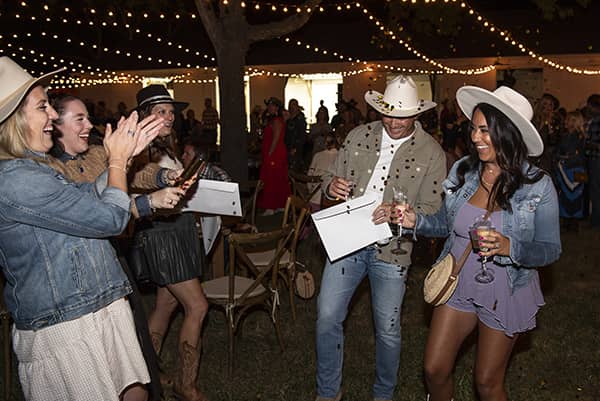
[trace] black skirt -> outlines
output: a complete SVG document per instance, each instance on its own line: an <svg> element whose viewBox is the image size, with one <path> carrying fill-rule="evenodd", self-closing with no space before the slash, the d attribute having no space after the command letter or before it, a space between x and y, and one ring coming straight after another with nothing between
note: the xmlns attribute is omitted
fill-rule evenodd
<svg viewBox="0 0 600 401"><path fill-rule="evenodd" d="M167 217L162 217L149 221L145 221L137 226L131 251L130 261L137 279L141 281L150 281L160 286L186 281L201 276L205 257L193 214L189 213L185 213Z"/></svg>

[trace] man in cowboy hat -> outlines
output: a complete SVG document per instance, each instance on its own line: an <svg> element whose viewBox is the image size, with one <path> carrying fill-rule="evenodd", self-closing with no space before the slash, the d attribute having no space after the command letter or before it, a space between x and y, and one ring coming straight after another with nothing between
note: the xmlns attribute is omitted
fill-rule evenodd
<svg viewBox="0 0 600 401"><path fill-rule="evenodd" d="M389 222L390 206L394 188L405 187L408 197L408 202L415 210L425 213L434 213L441 204L441 184L446 175L445 154L434 138L424 131L417 119L420 113L435 107L435 102L419 99L416 85L410 77L400 76L388 83L384 95L372 90L365 94L365 101L382 115L382 120L359 126L349 133L330 172L323 176L323 193L330 199L346 199L352 190L354 196L360 196L369 191L378 195L382 204L373 211L374 224ZM411 241L402 242L405 254L391 253L398 243L373 244L334 262L327 261L324 271L318 300L317 335L317 401L341 400L341 390L344 334L343 325L352 296L364 277L369 276L376 339L376 376L372 394L374 400L392 400L397 378L401 344L400 320L407 270L410 265Z"/></svg>

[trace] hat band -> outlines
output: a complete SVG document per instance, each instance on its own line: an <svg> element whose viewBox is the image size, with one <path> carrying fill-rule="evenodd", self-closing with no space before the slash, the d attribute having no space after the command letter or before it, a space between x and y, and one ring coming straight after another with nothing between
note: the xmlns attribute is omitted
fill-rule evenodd
<svg viewBox="0 0 600 401"><path fill-rule="evenodd" d="M158 95L147 98L140 103L140 107L141 106L148 103L174 103L174 101L170 96L162 95Z"/></svg>

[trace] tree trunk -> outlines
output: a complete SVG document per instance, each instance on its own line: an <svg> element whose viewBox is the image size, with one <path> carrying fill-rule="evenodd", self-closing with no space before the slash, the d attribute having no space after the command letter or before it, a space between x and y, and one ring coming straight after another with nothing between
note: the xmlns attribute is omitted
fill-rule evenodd
<svg viewBox="0 0 600 401"><path fill-rule="evenodd" d="M244 66L247 47L237 45L217 49L217 55L219 76L221 135L221 160L223 168L231 175L233 180L239 183L241 188L247 188L248 174L248 163L247 136L245 123L244 90Z"/></svg>

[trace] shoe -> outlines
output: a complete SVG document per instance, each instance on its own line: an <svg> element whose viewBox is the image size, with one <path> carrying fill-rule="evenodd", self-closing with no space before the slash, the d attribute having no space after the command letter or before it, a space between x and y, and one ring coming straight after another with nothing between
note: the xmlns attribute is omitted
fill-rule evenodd
<svg viewBox="0 0 600 401"><path fill-rule="evenodd" d="M265 209L261 216L270 216L274 214L276 212L272 209Z"/></svg>
<svg viewBox="0 0 600 401"><path fill-rule="evenodd" d="M334 398L317 396L315 401L340 401L342 398L342 391L340 390L336 395Z"/></svg>

